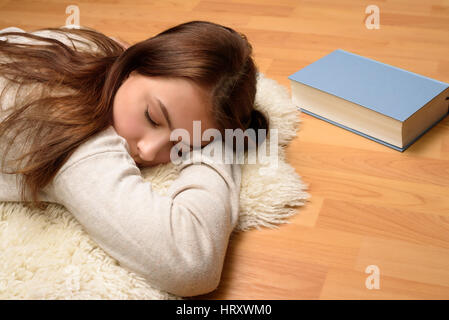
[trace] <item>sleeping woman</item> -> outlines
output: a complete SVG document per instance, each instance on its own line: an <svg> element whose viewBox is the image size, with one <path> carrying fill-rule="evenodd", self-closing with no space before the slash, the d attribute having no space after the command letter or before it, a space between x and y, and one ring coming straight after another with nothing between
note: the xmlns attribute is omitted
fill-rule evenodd
<svg viewBox="0 0 449 320"><path fill-rule="evenodd" d="M252 48L245 35L221 25L204 21L191 21L172 27L150 38L130 46L108 37L92 29L48 28L30 32L14 29L0 31L0 153L1 161L0 184L0 201L19 201L32 208L45 209L49 203L59 203L69 210L97 244L124 267L146 278L153 287L181 296L193 296L208 293L218 287L230 235L238 220L241 171L240 164L208 160L208 149L224 145L223 140L202 141L188 140L187 149L201 148L202 162L183 161L180 165L179 177L170 185L166 195L158 194L142 176L141 169L170 162L173 149L180 143L170 135L175 129L182 129L194 137L194 121L200 121L201 134L210 129L216 129L225 137L225 129L268 129L268 119L254 108L256 89L257 68L252 57ZM246 151L252 142L248 138L243 146ZM256 147L261 141L252 141Z"/></svg>

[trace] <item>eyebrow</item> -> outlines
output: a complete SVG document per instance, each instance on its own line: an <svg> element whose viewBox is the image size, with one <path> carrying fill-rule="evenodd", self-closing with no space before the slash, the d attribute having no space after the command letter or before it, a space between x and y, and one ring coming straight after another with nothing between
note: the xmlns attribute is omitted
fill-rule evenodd
<svg viewBox="0 0 449 320"><path fill-rule="evenodd" d="M170 130L174 130L172 125L171 120L166 107L158 98L156 98L159 104L161 110L165 118L168 123Z"/></svg>

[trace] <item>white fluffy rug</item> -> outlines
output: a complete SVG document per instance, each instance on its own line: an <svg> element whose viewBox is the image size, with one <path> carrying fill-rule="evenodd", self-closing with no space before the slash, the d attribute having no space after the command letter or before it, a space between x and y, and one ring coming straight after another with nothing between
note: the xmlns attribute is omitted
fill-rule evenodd
<svg viewBox="0 0 449 320"><path fill-rule="evenodd" d="M141 277L121 267L116 260L110 257L90 239L81 226L63 206L51 203L46 211L26 209L21 203L7 202L0 202L0 299L179 299L181 298L155 289ZM268 115L272 128L278 129L278 167L274 174L269 175L259 170L264 165L258 164L242 164L242 180L240 202L240 218L234 233L263 226L272 228L282 223L288 223L287 218L294 214L299 206L303 206L309 197L305 186L296 172L284 159L285 148L296 133L299 123L298 112L285 87L260 73L257 86L256 107ZM177 169L171 163L141 171L145 179L152 182L155 190L163 194L177 175Z"/></svg>

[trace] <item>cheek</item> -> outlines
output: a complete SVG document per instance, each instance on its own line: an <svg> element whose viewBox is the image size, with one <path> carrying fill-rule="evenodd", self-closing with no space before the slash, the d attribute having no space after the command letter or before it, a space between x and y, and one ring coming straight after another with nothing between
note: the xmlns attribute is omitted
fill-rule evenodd
<svg viewBox="0 0 449 320"><path fill-rule="evenodd" d="M157 156L155 160L155 162L159 164L163 163L167 163L171 161L170 158L171 147L165 147L163 150L159 151Z"/></svg>
<svg viewBox="0 0 449 320"><path fill-rule="evenodd" d="M132 104L132 101L129 101L129 95L126 83L124 83L118 90L114 98L113 111L113 124L118 134L125 138L132 135L132 128L133 128L131 124L132 118L129 108Z"/></svg>
<svg viewBox="0 0 449 320"><path fill-rule="evenodd" d="M128 110L120 104L114 105L113 117L113 121L114 127L119 135L127 139L134 139L138 137L139 129L138 123L136 117L132 112L132 110Z"/></svg>
<svg viewBox="0 0 449 320"><path fill-rule="evenodd" d="M168 162L170 161L170 157L171 147L169 146L167 147L165 147L160 153L159 158L158 160L162 162Z"/></svg>

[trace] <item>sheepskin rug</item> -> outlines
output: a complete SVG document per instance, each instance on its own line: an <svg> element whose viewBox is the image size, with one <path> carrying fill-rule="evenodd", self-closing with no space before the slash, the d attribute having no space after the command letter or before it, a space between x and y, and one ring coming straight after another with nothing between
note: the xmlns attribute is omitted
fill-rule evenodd
<svg viewBox="0 0 449 320"><path fill-rule="evenodd" d="M93 242L74 217L62 205L52 204L44 211L37 209L32 210L25 207L19 202L0 202L0 299L183 299L177 296L155 289L141 277L121 267L117 261L109 256ZM272 128L278 129L278 158L277 169L268 168L263 164L256 164L245 162L242 166L242 179L240 201L240 218L233 234L259 227L277 228L279 224L288 223L287 218L296 213L298 206L304 205L309 197L306 186L292 166L285 161L285 148L295 135L300 121L297 108L293 104L286 88L259 72L257 86L256 107L269 117ZM142 174L147 181L151 181L155 190L164 194L178 173L174 165L169 163L155 167L142 169ZM271 138L269 134L266 141L267 146Z"/></svg>

